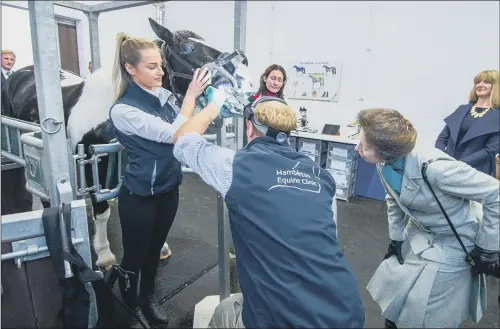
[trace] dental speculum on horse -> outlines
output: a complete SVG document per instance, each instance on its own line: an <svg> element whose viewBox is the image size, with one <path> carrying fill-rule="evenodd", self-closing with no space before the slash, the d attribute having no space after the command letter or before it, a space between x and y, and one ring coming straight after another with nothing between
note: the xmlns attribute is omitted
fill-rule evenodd
<svg viewBox="0 0 500 329"><path fill-rule="evenodd" d="M234 117L243 118L244 107L250 102L249 98L253 91L251 75L247 66L243 64L245 57L237 51L232 54L223 54L216 62L208 63L201 68L201 70L206 69L210 72L212 79L212 83L223 80L227 82L218 85L218 90L224 90L227 96L225 104L221 107L219 118L227 118ZM197 98L196 105L197 112L208 105L207 97L204 94ZM234 70L234 74L228 70Z"/></svg>
<svg viewBox="0 0 500 329"><path fill-rule="evenodd" d="M108 156L101 156L96 160L91 160L90 145L110 143L115 137L109 127L109 110L113 104L112 69L104 67L95 70L91 75L84 79L62 70L61 82L64 118L67 136L70 140L73 152L77 152L77 145L82 143L84 156L78 160L84 167L84 178L80 180L86 188L77 189L80 196L88 195L91 197L95 231L92 245L97 255L96 265L106 270L116 262L116 258L111 250L107 235L107 224L110 214L110 206L106 200L95 199L95 186L106 186L108 166ZM247 102L246 96L251 92L251 80L246 66L248 62L243 52L237 50L231 54L224 53L208 45L193 31L178 31L172 32L152 19L148 19L158 39L154 41L160 48L164 59L164 68L165 72L163 86L175 96L179 108L194 72L196 68L206 63L218 63L212 67L212 87L223 88L228 94L228 100L225 105L224 116L241 116L243 107ZM10 82L7 88L5 99L14 118L32 122L39 122L39 114L34 69L33 65L14 72L9 78ZM168 246L166 241L160 257L169 257ZM97 163L98 174L94 175L92 161ZM18 184L26 184L24 175L20 177ZM28 210L22 205L20 212L31 211L31 205ZM220 128L217 121L210 128L215 129ZM49 203L45 201L43 207L50 207ZM22 200L21 196L12 198ZM2 95L2 111L4 104Z"/></svg>

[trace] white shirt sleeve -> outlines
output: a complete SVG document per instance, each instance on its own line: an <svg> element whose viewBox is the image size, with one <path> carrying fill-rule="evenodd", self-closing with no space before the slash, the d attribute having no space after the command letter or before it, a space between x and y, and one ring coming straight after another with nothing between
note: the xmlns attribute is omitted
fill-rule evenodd
<svg viewBox="0 0 500 329"><path fill-rule="evenodd" d="M174 134L187 120L186 116L179 114L172 124L169 123L156 116L147 113L134 107L124 104L117 104L113 106L110 115L115 127L123 133L129 135L136 135L146 139L162 143L172 143Z"/></svg>
<svg viewBox="0 0 500 329"><path fill-rule="evenodd" d="M211 186L224 197L231 186L232 180L232 166L235 154L233 150L215 145L209 142L198 133L189 133L179 138L176 143L174 149L174 156L182 163L186 164L197 174L202 178L204 182Z"/></svg>

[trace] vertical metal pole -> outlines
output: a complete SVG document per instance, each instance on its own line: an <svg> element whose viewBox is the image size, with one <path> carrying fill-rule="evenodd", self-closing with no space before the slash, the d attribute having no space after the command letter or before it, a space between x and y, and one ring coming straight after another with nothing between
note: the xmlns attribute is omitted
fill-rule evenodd
<svg viewBox="0 0 500 329"><path fill-rule="evenodd" d="M53 1L28 1L29 16L30 20L36 84L36 88L41 126L44 152L44 161L48 170L46 173L51 206L57 206L61 202L70 202L71 200L60 200L57 188L57 184L70 181L69 164L66 141L66 129L64 119L60 78L59 71L59 55L57 49L58 30L54 14L54 6Z"/></svg>
<svg viewBox="0 0 500 329"><path fill-rule="evenodd" d="M245 0L243 1L235 1L234 8L234 46L235 50L241 50L245 52L246 46L246 31L247 9L247 1ZM243 148L243 136L245 133L244 129L243 118L233 118L233 126L234 126L236 149L238 150Z"/></svg>
<svg viewBox="0 0 500 329"><path fill-rule="evenodd" d="M98 69L101 65L100 60L99 35L98 26L98 20L99 12L94 12L90 11L87 15L89 22L90 45L92 68L93 71Z"/></svg>
<svg viewBox="0 0 500 329"><path fill-rule="evenodd" d="M230 291L229 244L229 225L227 211L224 200L221 194L217 192L217 202L218 224L218 236L219 280L219 291L220 301L228 297L229 297ZM224 121L224 122L217 136L217 145L224 147L226 147L226 126Z"/></svg>

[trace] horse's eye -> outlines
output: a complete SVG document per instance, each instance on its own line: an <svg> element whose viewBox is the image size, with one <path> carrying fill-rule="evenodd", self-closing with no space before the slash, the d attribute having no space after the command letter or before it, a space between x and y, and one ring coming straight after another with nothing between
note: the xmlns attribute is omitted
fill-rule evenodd
<svg viewBox="0 0 500 329"><path fill-rule="evenodd" d="M192 52L194 48L193 45L189 44L186 44L181 46L181 51L184 53L188 53Z"/></svg>

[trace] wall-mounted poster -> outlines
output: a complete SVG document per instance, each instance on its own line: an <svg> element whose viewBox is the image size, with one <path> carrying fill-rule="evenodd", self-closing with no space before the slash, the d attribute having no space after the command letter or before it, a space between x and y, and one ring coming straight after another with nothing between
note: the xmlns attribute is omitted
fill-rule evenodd
<svg viewBox="0 0 500 329"><path fill-rule="evenodd" d="M288 79L285 95L286 98L319 101L338 102L339 98L341 80L342 66L342 60L335 61L313 62L302 62L298 61L292 63L286 68Z"/></svg>

